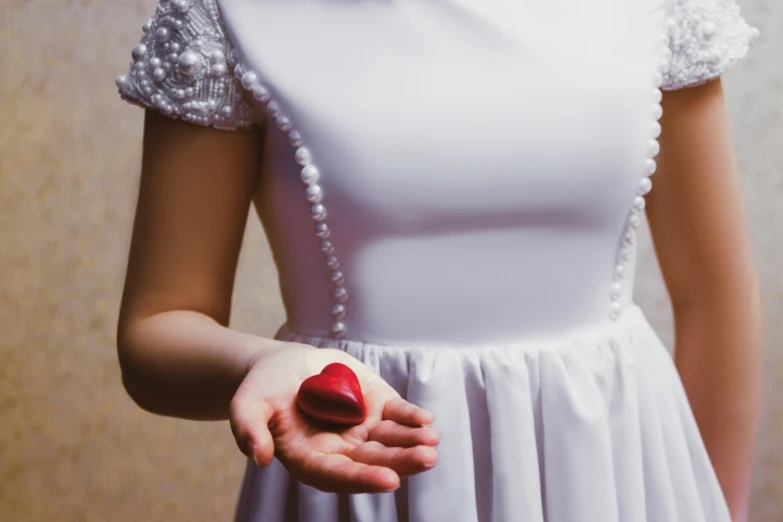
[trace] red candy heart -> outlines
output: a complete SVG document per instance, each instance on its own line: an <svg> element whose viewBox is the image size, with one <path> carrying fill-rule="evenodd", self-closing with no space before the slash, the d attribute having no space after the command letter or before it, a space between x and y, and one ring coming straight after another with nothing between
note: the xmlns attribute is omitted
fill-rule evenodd
<svg viewBox="0 0 783 522"><path fill-rule="evenodd" d="M339 363L331 363L324 368L321 373L307 378L300 387L297 394L296 401L300 408L308 415L318 420L334 424L347 425L354 425L363 422L366 414L361 386L355 373L346 365Z"/></svg>

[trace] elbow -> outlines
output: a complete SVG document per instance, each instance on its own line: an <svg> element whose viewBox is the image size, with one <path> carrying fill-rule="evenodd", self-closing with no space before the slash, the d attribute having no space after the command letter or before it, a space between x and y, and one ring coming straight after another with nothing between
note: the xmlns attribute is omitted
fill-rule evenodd
<svg viewBox="0 0 783 522"><path fill-rule="evenodd" d="M123 387L128 397L139 407L144 410L152 413L156 413L149 400L147 395L142 392L142 388L134 382L133 378L125 371L121 371L121 379Z"/></svg>
<svg viewBox="0 0 783 522"><path fill-rule="evenodd" d="M135 404L142 409L151 413L162 414L160 406L148 384L149 379L146 378L143 350L128 332L121 329L118 333L116 346L121 377L121 382L126 393Z"/></svg>
<svg viewBox="0 0 783 522"><path fill-rule="evenodd" d="M135 372L123 369L121 364L121 381L124 389L129 398L141 409L150 413L158 415L168 415L161 402L159 397L145 384L145 380L138 377Z"/></svg>
<svg viewBox="0 0 783 522"><path fill-rule="evenodd" d="M141 385L124 370L121 375L122 384L127 395L138 407L147 412L158 415L166 415L166 411L161 406L160 402L145 387Z"/></svg>
<svg viewBox="0 0 783 522"><path fill-rule="evenodd" d="M121 377L121 381L124 389L129 398L138 406L147 412L153 409L149 399L149 393L145 393L142 385L143 379L139 378L139 371L133 357L133 348L126 342L118 341L117 346L117 351Z"/></svg>

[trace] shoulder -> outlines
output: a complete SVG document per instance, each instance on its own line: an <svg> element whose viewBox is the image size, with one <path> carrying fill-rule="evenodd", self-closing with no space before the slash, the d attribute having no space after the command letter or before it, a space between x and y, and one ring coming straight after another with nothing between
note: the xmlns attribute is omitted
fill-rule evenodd
<svg viewBox="0 0 783 522"><path fill-rule="evenodd" d="M664 80L662 88L670 90L699 85L716 78L746 56L760 34L758 30L747 23L741 14L739 6L735 0L673 0L667 21L667 33L670 51L664 73Z"/></svg>
<svg viewBox="0 0 783 522"><path fill-rule="evenodd" d="M152 17L142 25L142 35L139 43L131 51L132 61L126 74L119 76L116 81L120 95L127 101L156 110L169 117L182 119L194 123L226 129L245 127L258 123L259 115L232 73L235 62L233 47L224 26L216 0L160 0Z"/></svg>

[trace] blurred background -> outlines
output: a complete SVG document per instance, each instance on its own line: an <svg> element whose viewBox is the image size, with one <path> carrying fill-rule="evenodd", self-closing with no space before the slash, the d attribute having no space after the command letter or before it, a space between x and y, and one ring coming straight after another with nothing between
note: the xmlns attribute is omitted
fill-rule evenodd
<svg viewBox="0 0 783 522"><path fill-rule="evenodd" d="M141 37L141 25L155 10L155 0L112 2L88 0L3 0L0 6L0 521L214 521L231 519L244 463L226 423L196 423L156 417L137 408L123 392L115 352L115 330L139 177L143 111L120 102L113 79L127 69L131 49ZM739 0L744 17L763 34L752 54L724 77L755 256L763 291L765 319L764 400L753 488L753 522L783 522L783 285L783 59L783 3L771 0ZM271 336L284 318L273 264L261 227L251 214L239 267L231 326L250 333ZM648 235L643 237L636 298L670 347L672 337L671 312Z"/></svg>

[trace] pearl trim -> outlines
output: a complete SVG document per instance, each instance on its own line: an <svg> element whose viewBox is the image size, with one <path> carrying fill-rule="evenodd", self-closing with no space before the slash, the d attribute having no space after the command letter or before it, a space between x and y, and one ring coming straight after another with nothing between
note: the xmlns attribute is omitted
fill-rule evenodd
<svg viewBox="0 0 783 522"><path fill-rule="evenodd" d="M658 141L661 131L660 119L663 113L663 109L660 103L662 99L662 92L661 88L668 65L669 38L667 32L662 39L662 58L660 64L660 70L654 74L651 100L652 104L651 112L652 120L649 133L645 159L641 170L643 175L638 187L627 217L625 229L616 258L609 294L610 299L609 312L611 321L617 321L621 315L622 307L620 302L623 296L622 281L625 275L625 265L630 259L632 250L636 243L636 229L641 225L642 213L646 204L645 196L649 193L652 188L651 176L655 173L657 166L655 159L660 151L660 145Z"/></svg>
<svg viewBox="0 0 783 522"><path fill-rule="evenodd" d="M312 154L305 144L301 135L278 101L274 99L268 86L261 81L259 74L243 65L240 60L239 54L235 49L230 56L235 63L234 74L245 90L249 91L265 112L270 123L281 132L287 135L289 145L293 148L293 159L301 167L300 178L304 186L304 196L310 204L311 216L315 223L314 228L315 234L319 241L319 248L325 256L325 264L329 269L330 279L334 287L334 304L331 309L331 314L334 319L331 329L332 337L339 338L344 337L347 327L343 319L347 313L345 304L349 296L345 284L345 276L341 270L338 258L335 254L335 247L331 240L331 232L327 223L328 211L323 203L324 193L322 186L318 183L320 179L320 171L313 161Z"/></svg>
<svg viewBox="0 0 783 522"><path fill-rule="evenodd" d="M327 223L327 210L323 203L323 189L318 183L320 174L300 133L256 73L242 66L223 25L216 0L160 0L154 17L143 24L141 41L131 52L132 62L127 73L116 78L117 89L125 100L192 123L228 130L247 127L258 124L255 100L266 112L268 123L287 135L289 144L294 150L294 159L301 168L300 177L305 186L304 195L310 205L320 249L325 255L331 281L335 285L332 332L335 337L343 337L346 330L345 318L348 294ZM653 188L649 177L655 172L659 144L662 91L701 84L718 76L746 55L759 36L759 31L745 22L734 0L672 0L672 9L667 18L662 43L659 72L655 74L651 113L652 119L645 159L641 169L643 176L627 218L626 226L617 255L610 291L610 317L616 320L620 316L624 264L629 261L645 204L644 196Z"/></svg>
<svg viewBox="0 0 783 522"><path fill-rule="evenodd" d="M215 0L160 0L154 16L143 24L141 41L131 52L132 62L127 73L116 78L116 85L122 98L131 103L159 111L167 117L224 130L250 127L258 123L255 108L229 73L229 68L234 65L231 60L231 43L227 35Z"/></svg>
<svg viewBox="0 0 783 522"><path fill-rule="evenodd" d="M758 29L749 25L741 15L740 9L735 0L673 0L672 12L667 21L666 31L669 38L669 44L664 52L663 60L666 64L662 89L671 90L699 85L718 77L746 56L761 34Z"/></svg>

